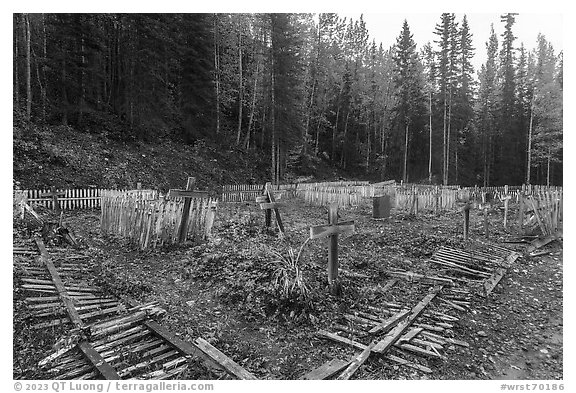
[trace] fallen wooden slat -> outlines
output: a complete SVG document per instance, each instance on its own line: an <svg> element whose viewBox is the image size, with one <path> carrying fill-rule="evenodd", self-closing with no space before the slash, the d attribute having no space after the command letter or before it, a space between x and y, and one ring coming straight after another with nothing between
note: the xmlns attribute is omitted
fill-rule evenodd
<svg viewBox="0 0 576 393"><path fill-rule="evenodd" d="M484 272L474 269L469 268L465 266L453 262L442 260L434 255L433 258L429 260L434 263L452 268L472 275L484 277L488 277L491 275L488 273Z"/></svg>
<svg viewBox="0 0 576 393"><path fill-rule="evenodd" d="M408 310L404 310L396 314L374 327L368 332L371 334L376 334L388 331L394 327L407 316L411 312Z"/></svg>
<svg viewBox="0 0 576 393"><path fill-rule="evenodd" d="M422 328L412 328L409 332L400 337L398 341L400 343L404 342L408 342L425 329Z"/></svg>
<svg viewBox="0 0 576 393"><path fill-rule="evenodd" d="M104 360L96 350L87 342L83 341L78 344L79 348L88 360L100 373L104 379L109 380L117 380L121 379L113 367Z"/></svg>
<svg viewBox="0 0 576 393"><path fill-rule="evenodd" d="M374 352L383 353L389 350L390 347L395 344L398 339L402 336L405 331L418 317L423 311L426 306L430 303L443 287L441 285L433 288L432 292L425 296L412 310L408 318L404 319L393 329L374 347Z"/></svg>
<svg viewBox="0 0 576 393"><path fill-rule="evenodd" d="M432 373L431 369L427 367L407 360L391 354L388 354L383 357L389 360L418 370L427 373Z"/></svg>
<svg viewBox="0 0 576 393"><path fill-rule="evenodd" d="M466 342L452 338L444 337L430 332L426 330L424 330L421 334L426 337L430 339L437 339L442 341L446 343L450 343L456 345L464 347L469 347L470 345Z"/></svg>
<svg viewBox="0 0 576 393"><path fill-rule="evenodd" d="M364 350L367 346L363 344L345 337L340 336L337 334L325 331L326 330L319 330L316 334L321 337L329 339L336 342L351 346L357 349Z"/></svg>
<svg viewBox="0 0 576 393"><path fill-rule="evenodd" d="M443 357L435 352L427 350L411 344L398 344L394 346L400 349L410 352L412 352L418 355L436 358L443 358Z"/></svg>
<svg viewBox="0 0 576 393"><path fill-rule="evenodd" d="M376 325L380 325L380 323L371 319L367 319L356 315L350 314L344 314L344 318L350 321L352 321L362 325L368 325L372 326Z"/></svg>
<svg viewBox="0 0 576 393"><path fill-rule="evenodd" d="M384 293L388 291L391 287L395 285L398 281L397 279L392 279L388 280L384 287L380 289L379 290L380 293Z"/></svg>
<svg viewBox="0 0 576 393"><path fill-rule="evenodd" d="M438 299L451 307L457 310L465 312L466 310L465 308L457 304L450 300L439 297Z"/></svg>
<svg viewBox="0 0 576 393"><path fill-rule="evenodd" d="M224 369L209 356L196 346L182 340L154 321L145 321L144 324L156 334L170 343L179 350L186 355L201 359L207 367L216 370L216 371Z"/></svg>
<svg viewBox="0 0 576 393"><path fill-rule="evenodd" d="M337 380L348 380L366 361L369 357L374 347L377 343L376 339L370 343L357 357L353 359L351 363L337 378Z"/></svg>
<svg viewBox="0 0 576 393"><path fill-rule="evenodd" d="M413 272L407 271L387 271L385 272L388 276L404 279L410 281L420 281L430 283L442 284L451 286L454 285L453 280L434 276L427 276Z"/></svg>
<svg viewBox="0 0 576 393"><path fill-rule="evenodd" d="M507 261L507 267L501 267L497 269L495 273L488 279L484 283L484 291L481 296L488 297L506 273L508 267L512 265L519 256L516 252L512 253Z"/></svg>
<svg viewBox="0 0 576 393"><path fill-rule="evenodd" d="M414 323L414 326L423 328L426 330L438 332L444 332L445 330L443 327L435 326L429 324L421 323Z"/></svg>
<svg viewBox="0 0 576 393"><path fill-rule="evenodd" d="M527 252L530 253L562 237L562 231L557 231L557 232L551 235L549 235L543 238L538 238L532 241L527 249Z"/></svg>
<svg viewBox="0 0 576 393"><path fill-rule="evenodd" d="M343 332L349 333L355 335L359 337L364 337L368 335L368 332L367 332L363 330L354 329L350 327L339 324L335 324L334 323L333 328Z"/></svg>
<svg viewBox="0 0 576 393"><path fill-rule="evenodd" d="M243 368L231 359L209 343L205 340L200 337L196 339L195 343L198 347L201 350L219 364L230 373L234 375L238 378L244 380L256 380L257 378L252 374Z"/></svg>
<svg viewBox="0 0 576 393"><path fill-rule="evenodd" d="M347 361L335 358L323 364L317 368L309 372L299 379L306 380L322 380L327 379L333 376L342 370L350 364L350 360Z"/></svg>
<svg viewBox="0 0 576 393"><path fill-rule="evenodd" d="M53 282L59 295L67 310L70 320L77 327L83 327L84 325L81 318L65 288L63 283L46 250L43 241L36 236L35 241L40 251L42 260L52 277Z"/></svg>

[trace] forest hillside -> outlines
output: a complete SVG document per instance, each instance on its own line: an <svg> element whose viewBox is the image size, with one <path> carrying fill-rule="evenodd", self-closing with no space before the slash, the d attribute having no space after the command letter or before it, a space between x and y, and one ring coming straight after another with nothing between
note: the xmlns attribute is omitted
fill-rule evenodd
<svg viewBox="0 0 576 393"><path fill-rule="evenodd" d="M472 32L465 15L460 19L449 13L438 15L433 42L415 43L407 19L401 26L393 46L386 48L371 38L362 17L355 21L332 13L311 14L13 14L14 179L30 186L78 182L107 186L126 186L137 181L160 187L171 184L169 172L187 172L212 183L246 182L252 178L284 182L298 176L337 177L352 173L355 177L464 185L561 184L563 155L563 59L541 33L536 43L518 43L513 30L517 14L510 13L500 16L505 32L497 37L492 26L486 46L488 55L478 71L470 63L477 48L472 47L472 34L486 36L488 32Z"/></svg>

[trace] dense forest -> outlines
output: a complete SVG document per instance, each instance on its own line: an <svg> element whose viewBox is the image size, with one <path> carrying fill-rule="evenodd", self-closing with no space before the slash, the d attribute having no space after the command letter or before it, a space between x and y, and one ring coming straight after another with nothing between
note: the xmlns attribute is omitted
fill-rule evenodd
<svg viewBox="0 0 576 393"><path fill-rule="evenodd" d="M514 37L515 14L501 15L505 33L497 37L493 28L486 43L487 57L478 71L470 63L475 51L466 16L459 20L450 12L439 15L434 33L437 38L418 49L405 20L392 47L385 48L371 38L364 21L343 18L336 14L273 14L13 14L13 94L15 119L31 124L72 126L77 132L101 134L120 140L153 143L164 138L189 144L202 139L225 147L255 151L268 158L270 178L279 183L294 168L321 161L342 169L386 179L443 184L484 185L562 183L563 58L541 34L530 51Z"/></svg>

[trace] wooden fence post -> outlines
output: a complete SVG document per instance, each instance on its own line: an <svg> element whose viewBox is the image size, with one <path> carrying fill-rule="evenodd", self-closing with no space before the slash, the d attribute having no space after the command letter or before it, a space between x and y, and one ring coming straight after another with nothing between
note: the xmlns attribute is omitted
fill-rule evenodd
<svg viewBox="0 0 576 393"><path fill-rule="evenodd" d="M469 232L469 227L470 207L470 202L466 203L466 204L463 209L464 215L464 240L468 240Z"/></svg>

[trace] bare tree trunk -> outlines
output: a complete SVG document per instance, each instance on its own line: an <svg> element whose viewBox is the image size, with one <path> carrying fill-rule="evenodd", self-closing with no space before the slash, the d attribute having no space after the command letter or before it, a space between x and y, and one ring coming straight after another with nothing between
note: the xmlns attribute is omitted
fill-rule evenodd
<svg viewBox="0 0 576 393"><path fill-rule="evenodd" d="M428 170L429 174L428 179L430 184L432 181L432 90L430 90L429 93L429 157Z"/></svg>
<svg viewBox="0 0 576 393"><path fill-rule="evenodd" d="M452 87L450 87L449 94L448 120L447 133L446 159L446 181L445 185L449 184L449 175L450 155L450 151L451 129L451 120L452 98Z"/></svg>
<svg viewBox="0 0 576 393"><path fill-rule="evenodd" d="M526 184L529 185L531 180L531 152L532 140L533 120L534 98L534 96L531 101L530 117L529 128L528 140L527 157L527 167Z"/></svg>
<svg viewBox="0 0 576 393"><path fill-rule="evenodd" d="M79 114L78 123L82 123L85 101L85 81L84 68L85 64L84 47L84 40L85 39L81 38L80 50L81 54L80 80L80 89L79 110ZM132 113L130 110L130 122L132 125ZM130 103L130 109L131 107L131 101ZM132 94L132 91L129 93Z"/></svg>
<svg viewBox="0 0 576 393"><path fill-rule="evenodd" d="M408 151L409 131L409 127L408 122L406 122L405 129L405 149L404 153L403 172L403 179L404 183L408 183L407 170L407 163Z"/></svg>
<svg viewBox="0 0 576 393"><path fill-rule="evenodd" d="M242 123L243 105L243 80L242 57L242 37L240 25L241 21L239 21L238 40L238 53L239 75L239 93L238 122L236 144L238 145L240 144Z"/></svg>
<svg viewBox="0 0 576 393"><path fill-rule="evenodd" d="M308 139L309 133L309 128L312 109L316 84L316 78L314 77L311 94L310 97L310 101L308 106L306 119L305 130L304 140L303 147L303 153L307 152Z"/></svg>
<svg viewBox="0 0 576 393"><path fill-rule="evenodd" d="M62 60L61 79L61 89L63 105L62 106L62 113L63 111L62 118L62 123L65 127L67 125L68 115L68 101L65 80L66 82L66 62L64 56Z"/></svg>
<svg viewBox="0 0 576 393"><path fill-rule="evenodd" d="M271 79L271 121L270 119L271 127L271 140L272 158L272 162L271 171L272 181L275 181L277 160L276 153L276 146L275 123L275 87L274 66L273 51L272 53Z"/></svg>
<svg viewBox="0 0 576 393"><path fill-rule="evenodd" d="M257 59L256 63L256 67L254 79L254 84L252 101L249 119L247 133L244 142L244 146L248 149L249 147L251 130L253 122L255 112L257 93L257 83L259 75L259 62Z"/></svg>
<svg viewBox="0 0 576 393"><path fill-rule="evenodd" d="M42 71L43 87L41 91L42 113L42 117L43 121L46 121L47 92L47 79L46 75L47 63L47 38L46 33L45 14L42 14L42 32L43 36L42 47L42 56L43 60Z"/></svg>
<svg viewBox="0 0 576 393"><path fill-rule="evenodd" d="M215 77L216 101L216 134L218 135L220 132L220 77L220 69L219 50L218 39L219 41L218 32L218 14L214 13L214 55Z"/></svg>
<svg viewBox="0 0 576 393"><path fill-rule="evenodd" d="M24 14L25 31L26 43L26 69L25 73L26 81L26 120L30 122L31 114L32 99L31 80L31 36L29 16L28 14Z"/></svg>
<svg viewBox="0 0 576 393"><path fill-rule="evenodd" d="M454 150L455 148L455 184L458 184L458 142L457 144L456 142Z"/></svg>
<svg viewBox="0 0 576 393"><path fill-rule="evenodd" d="M547 185L549 188L550 184L550 171L551 153L551 149L552 148L548 147L547 168Z"/></svg>
<svg viewBox="0 0 576 393"><path fill-rule="evenodd" d="M341 167L345 168L345 154L346 140L347 128L349 119L350 111L349 109L346 116L344 131L343 136L342 150L341 161L340 163Z"/></svg>
<svg viewBox="0 0 576 393"><path fill-rule="evenodd" d="M318 155L319 151L319 132L322 122L322 118L326 109L323 108L318 120L316 129L315 142L315 154Z"/></svg>
<svg viewBox="0 0 576 393"><path fill-rule="evenodd" d="M19 15L14 13L15 19L14 23L16 30L14 34L14 96L15 102L18 106L20 98L19 89L20 91L19 80L19 33L18 29L19 23Z"/></svg>
<svg viewBox="0 0 576 393"><path fill-rule="evenodd" d="M366 167L367 172L369 169L370 157L371 150L370 133L370 129L372 128L367 126L367 148Z"/></svg>
<svg viewBox="0 0 576 393"><path fill-rule="evenodd" d="M332 128L332 146L331 157L333 163L335 159L335 138L337 127L338 122L339 118L340 108L340 104L337 108L336 117L335 122Z"/></svg>
<svg viewBox="0 0 576 393"><path fill-rule="evenodd" d="M443 184L447 186L447 156L446 152L447 132L447 108L446 91L444 94L444 103L443 126L443 172L442 170L443 178Z"/></svg>

